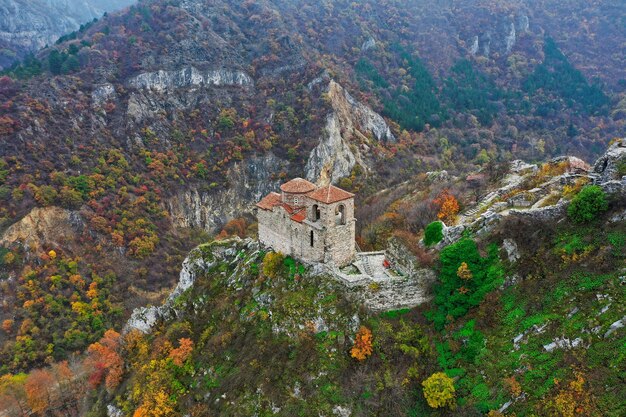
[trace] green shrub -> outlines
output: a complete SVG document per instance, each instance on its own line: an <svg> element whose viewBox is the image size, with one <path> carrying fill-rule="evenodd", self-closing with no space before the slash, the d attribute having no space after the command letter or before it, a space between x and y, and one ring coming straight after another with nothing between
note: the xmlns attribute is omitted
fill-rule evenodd
<svg viewBox="0 0 626 417"><path fill-rule="evenodd" d="M439 221L435 221L427 225L424 232L424 245L429 246L439 243L443 238L443 223Z"/></svg>
<svg viewBox="0 0 626 417"><path fill-rule="evenodd" d="M577 223L586 223L595 219L598 214L607 210L608 208L608 203L604 191L598 186L593 185L584 187L572 200L568 208L567 212L570 219Z"/></svg>
<svg viewBox="0 0 626 417"><path fill-rule="evenodd" d="M486 294L498 287L503 282L504 272L498 257L498 250L496 245L489 245L487 257L481 257L476 244L470 237L465 237L457 242L443 249L440 254L439 282L435 287L435 295L434 299L435 309L429 313L430 318L434 323L437 329L441 330L450 319L462 317L473 307L478 306ZM461 274L461 268L467 269L470 273Z"/></svg>

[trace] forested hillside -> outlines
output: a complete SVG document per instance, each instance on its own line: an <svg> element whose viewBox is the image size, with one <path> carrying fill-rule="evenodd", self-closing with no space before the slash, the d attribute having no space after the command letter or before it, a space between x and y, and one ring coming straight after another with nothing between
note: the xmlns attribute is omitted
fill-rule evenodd
<svg viewBox="0 0 626 417"><path fill-rule="evenodd" d="M134 307L161 302L174 284L182 262L192 248L215 237L256 236L250 206L288 177L305 177L315 182L331 181L357 194L357 240L363 250L386 248L390 238L401 239L426 266L437 265L437 256L419 245L424 227L438 218L449 223L499 185L514 158L537 162L568 153L592 163L615 137L623 137L626 120L626 76L623 50L626 5L615 1L551 0L514 2L395 0L351 2L347 1L251 0L142 0L127 9L88 22L3 72L0 78L0 312L0 372L25 383L23 372L43 368L67 375L65 360L72 366L72 382L87 376L80 364L88 346L117 348L117 335ZM381 414L388 405L381 398L397 399L404 413L419 415L426 406L410 393L431 370L446 369L460 379L460 408L488 412L505 399L503 385L483 387L478 372L489 360L460 354L459 340L474 336L473 326L505 351L505 341L531 311L535 304L513 305L509 298L532 297L536 287L497 290L504 301L480 319L471 314L450 334L435 329L422 310L409 312L410 322L362 316L370 329L383 329L375 339L396 347L379 347L366 373L346 356L310 372L331 372L324 391L309 397L330 410L347 398ZM236 387L240 377L231 368L231 350L252 342L256 325L245 322L222 340L213 340L223 329L212 329L201 341L197 323L180 324L184 330L137 339L136 364L115 362L128 381L109 390L94 390L105 377L105 370L88 385L82 384L75 398L91 396L89 401L68 402L72 414L86 409L99 399L100 413L115 394L128 394L119 404L126 412L141 405L144 393L129 394L125 384L144 385L148 369L139 370L153 354L161 368L180 376L185 394L166 393L178 414L216 385L221 366ZM613 243L579 241L591 231L571 225L555 231L538 224L541 257L554 255L561 244L580 254L612 252L615 265L621 265L619 235ZM174 368L165 358L182 337L198 345L220 346L210 364ZM577 373L556 374L573 360L568 356L549 363L540 388L530 376L523 389L539 393L520 409L543 414L542 396L555 391L547 376L575 382ZM424 343L425 365L405 384L380 372L386 362L391 376L407 371L418 352L404 347L415 332ZM306 349L282 353L327 361L320 353L339 336L308 334ZM224 297L223 313L231 324L250 312L244 301L223 289L210 296ZM253 392L243 386L239 410L217 402L196 413L253 413ZM347 393L350 384L329 379L343 372L365 382ZM513 311L519 316L501 326L480 321ZM562 173L566 166L546 163L538 180ZM505 197L522 199L535 188L534 180ZM286 292L292 290L292 269L277 271ZM570 269L563 267L541 286L566 279ZM488 236L475 263L497 262L487 255ZM392 341L397 326L406 326L408 339ZM202 389L192 376L200 370L208 375ZM615 275L597 282L617 291ZM576 367L599 391L600 379ZM252 269L244 281L264 280L264 275ZM505 365L495 363L488 371L492 379ZM576 249L556 236L575 236ZM580 265L580 281L594 268ZM581 182L566 193L569 199L583 187ZM309 415L303 404L294 406L294 413ZM524 265L524 275L535 277L539 272ZM243 359L284 362L285 357ZM200 349L181 358L199 360ZM604 222L600 228L607 239L611 232ZM351 315L357 307L348 304L343 312ZM280 397L268 396L261 409ZM224 324L209 316L206 323ZM398 369L391 358L402 357ZM270 336L259 333L260 344ZM619 212L618 201L610 209Z"/></svg>

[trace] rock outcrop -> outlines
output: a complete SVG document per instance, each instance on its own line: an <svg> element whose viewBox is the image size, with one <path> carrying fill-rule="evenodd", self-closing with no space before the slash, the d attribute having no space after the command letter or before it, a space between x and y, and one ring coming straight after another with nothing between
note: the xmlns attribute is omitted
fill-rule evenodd
<svg viewBox="0 0 626 417"><path fill-rule="evenodd" d="M624 176L626 176L626 139L622 139L616 141L607 151L603 156L598 159L593 168L593 172L598 175L597 182L602 183L615 180L621 181Z"/></svg>
<svg viewBox="0 0 626 417"><path fill-rule="evenodd" d="M237 238L228 240L201 245L190 252L183 262L177 285L162 305L136 308L124 327L124 331L137 330L148 334L159 320L170 317L174 317L178 314L174 306L176 299L194 285L197 276L203 272L208 270L218 262L228 260L237 259L238 250L242 247L250 251L258 251L258 243L249 239L244 242Z"/></svg>
<svg viewBox="0 0 626 417"><path fill-rule="evenodd" d="M269 153L263 156L249 158L244 161L235 164L229 170L226 180L228 187L221 188L217 191L202 191L194 187L181 192L168 200L165 204L175 226L199 228L212 232L216 231L228 221L244 213L249 213L255 203L271 191L278 189L280 182L275 174L286 168L286 162Z"/></svg>
<svg viewBox="0 0 626 417"><path fill-rule="evenodd" d="M370 140L392 142L396 140L385 120L370 108L354 99L342 86L333 80L329 80L327 92L333 111L327 116L325 130L318 146L313 149L306 164L306 178L321 185L337 182L341 178L349 175L352 169L357 163L367 170L366 156L362 154L357 145L362 144L365 148Z"/></svg>
<svg viewBox="0 0 626 417"><path fill-rule="evenodd" d="M461 215L457 225L443 228L444 238L438 247L445 246L461 238L463 232L467 230L479 235L490 232L504 217L514 216L544 221L554 221L565 216L569 200L564 196L566 187L580 188L585 184L597 184L609 195L626 195L626 140L622 139L616 141L596 162L592 168L577 157L557 157L546 163L558 172L559 168L565 166L565 172L558 175L543 177L538 167L518 161L512 161L508 176L504 179L502 187L489 193L472 208Z"/></svg>
<svg viewBox="0 0 626 417"><path fill-rule="evenodd" d="M162 70L139 74L128 81L129 85L139 89L149 89L161 92L174 89L197 86L230 86L234 85L239 86L253 86L254 83L251 77L243 71L222 69L218 70L199 70L193 66L174 71L168 71Z"/></svg>
<svg viewBox="0 0 626 417"><path fill-rule="evenodd" d="M35 208L20 220L12 225L0 235L0 246L10 246L16 244L20 245L28 252L36 253L44 246L48 246L65 247L67 242L73 242L77 241L77 235L83 232L85 228L85 224L79 213L57 207L44 207L42 208Z"/></svg>

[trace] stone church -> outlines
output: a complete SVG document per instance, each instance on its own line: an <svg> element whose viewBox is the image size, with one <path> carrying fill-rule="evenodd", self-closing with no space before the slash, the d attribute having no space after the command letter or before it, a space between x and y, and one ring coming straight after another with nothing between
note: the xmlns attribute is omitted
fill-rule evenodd
<svg viewBox="0 0 626 417"><path fill-rule="evenodd" d="M259 242L265 246L307 262L321 262L343 267L353 262L356 254L355 239L354 194L348 192L332 185L318 187L312 183L301 178L295 178L280 186L281 193L272 192L256 204L257 210Z"/></svg>

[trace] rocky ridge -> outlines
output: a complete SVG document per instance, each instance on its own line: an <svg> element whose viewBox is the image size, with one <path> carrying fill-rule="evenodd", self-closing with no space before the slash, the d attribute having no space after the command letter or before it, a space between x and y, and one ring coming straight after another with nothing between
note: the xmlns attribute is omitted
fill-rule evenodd
<svg viewBox="0 0 626 417"><path fill-rule="evenodd" d="M510 216L519 216L546 221L558 219L564 215L569 201L566 191L578 189L586 184L594 184L600 186L608 194L617 198L626 196L626 177L624 171L626 164L626 139L618 139L597 161L592 168L580 159L572 157L561 157L552 159L541 167L517 161L511 163L509 174L503 179L503 187L490 192L475 205L460 216L456 225L444 226L444 239L439 245L445 245L455 242L467 230L479 235L489 232L504 219ZM557 175L545 174L552 171Z"/></svg>

